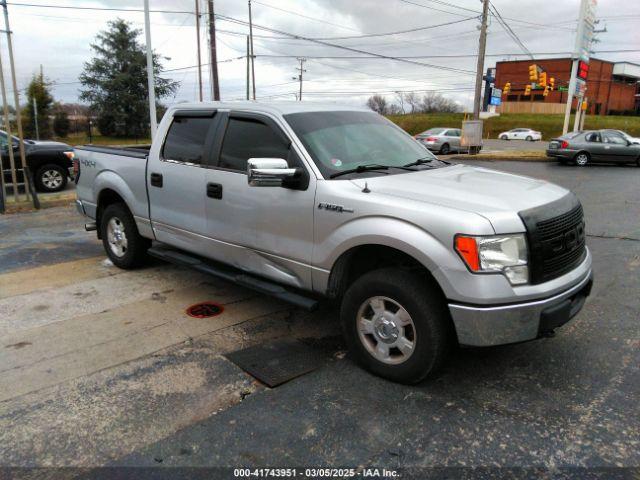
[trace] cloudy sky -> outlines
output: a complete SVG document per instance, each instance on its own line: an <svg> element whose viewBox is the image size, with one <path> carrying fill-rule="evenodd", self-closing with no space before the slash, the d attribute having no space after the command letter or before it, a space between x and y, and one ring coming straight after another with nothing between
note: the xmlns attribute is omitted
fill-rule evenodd
<svg viewBox="0 0 640 480"><path fill-rule="evenodd" d="M298 56L307 57L303 99L362 104L373 92L393 96L394 91L438 91L454 99L467 108L471 106L478 39L480 0L253 0L257 98L294 100L298 86L295 79ZM96 10L92 8L142 9L143 0L17 0L9 2L19 88L23 88L41 65L46 76L54 83L53 92L58 101L77 102L79 85L78 77L91 54L90 44L97 33L106 28L108 21L120 17L143 29L144 19L142 12ZM579 0L491 0L493 5L527 50L539 58L573 50ZM191 67L196 64L195 0L150 0L151 14L153 49L168 58L164 63L167 76L182 83L175 98L165 99L165 103L197 100L197 70ZM245 58L248 10L246 0L216 0L218 55L222 99L244 98L246 67ZM609 60L640 62L640 0L599 0L597 15L605 32L598 35L600 42L594 46L597 57ZM522 49L493 15L490 23L485 68L505 59L525 58ZM208 66L203 71L206 99L210 98ZM203 63L207 62L205 22L202 27ZM317 43L288 37L284 32L321 40ZM404 61L371 57L369 53L392 57L415 57ZM57 5L74 8L50 8ZM203 12L206 1L200 0Z"/></svg>

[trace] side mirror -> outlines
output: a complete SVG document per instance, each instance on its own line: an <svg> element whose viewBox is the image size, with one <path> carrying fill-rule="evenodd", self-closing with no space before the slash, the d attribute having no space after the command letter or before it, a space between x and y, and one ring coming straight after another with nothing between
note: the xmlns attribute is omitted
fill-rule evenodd
<svg viewBox="0 0 640 480"><path fill-rule="evenodd" d="M247 172L248 182L250 186L267 187L281 187L285 181L293 178L299 172L294 168L289 168L286 160L278 158L250 158L247 163Z"/></svg>

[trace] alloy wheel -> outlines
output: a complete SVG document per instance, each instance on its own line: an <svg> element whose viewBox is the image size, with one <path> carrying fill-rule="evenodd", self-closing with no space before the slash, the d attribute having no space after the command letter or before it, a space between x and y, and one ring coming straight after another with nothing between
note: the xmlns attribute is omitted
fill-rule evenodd
<svg viewBox="0 0 640 480"><path fill-rule="evenodd" d="M380 296L373 296L363 302L358 311L356 320L359 339L369 354L379 361L386 364L397 365L406 362L415 349L417 337L414 323L410 315L405 308L396 301L388 297Z"/></svg>
<svg viewBox="0 0 640 480"><path fill-rule="evenodd" d="M118 217L112 217L107 224L107 238L111 252L118 257L123 257L126 253L128 247L128 243L123 222Z"/></svg>
<svg viewBox="0 0 640 480"><path fill-rule="evenodd" d="M64 180L62 174L58 170L50 169L44 171L41 176L42 184L48 189L53 190L59 188L62 184Z"/></svg>

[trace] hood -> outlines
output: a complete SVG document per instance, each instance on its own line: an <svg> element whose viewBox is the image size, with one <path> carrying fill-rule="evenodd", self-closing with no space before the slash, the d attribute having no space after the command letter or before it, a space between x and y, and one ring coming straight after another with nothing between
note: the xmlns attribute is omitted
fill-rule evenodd
<svg viewBox="0 0 640 480"><path fill-rule="evenodd" d="M67 144L59 142L51 141L27 140L26 139L25 143L27 147L36 149L67 150L72 150L72 147Z"/></svg>
<svg viewBox="0 0 640 480"><path fill-rule="evenodd" d="M366 182L370 190L377 193L476 213L482 215L491 222L498 233L514 230L517 226L521 231L522 225L517 212L552 202L568 194L568 190L545 181L484 168L460 164L438 169L392 175L386 175L352 180L359 186L363 188Z"/></svg>

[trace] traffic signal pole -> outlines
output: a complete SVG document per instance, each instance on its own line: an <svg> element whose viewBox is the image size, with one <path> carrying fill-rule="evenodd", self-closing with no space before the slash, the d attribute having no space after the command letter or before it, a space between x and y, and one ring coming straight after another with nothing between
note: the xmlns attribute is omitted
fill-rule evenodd
<svg viewBox="0 0 640 480"><path fill-rule="evenodd" d="M569 126L571 110L573 100L573 96L575 89L575 80L577 73L578 64L578 60L574 59L572 63L571 73L570 80L568 88L567 97L567 103L566 103L564 120L563 129L563 135L567 134Z"/></svg>
<svg viewBox="0 0 640 480"><path fill-rule="evenodd" d="M479 42L475 87L474 106L474 119L478 121L481 107L481 98L483 75L484 63L486 47L487 27L487 23L489 4L489 0L483 0L483 4L482 19Z"/></svg>

